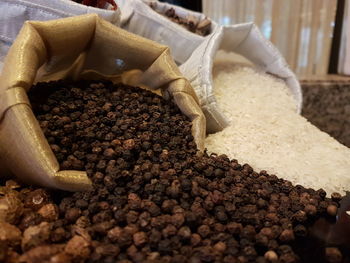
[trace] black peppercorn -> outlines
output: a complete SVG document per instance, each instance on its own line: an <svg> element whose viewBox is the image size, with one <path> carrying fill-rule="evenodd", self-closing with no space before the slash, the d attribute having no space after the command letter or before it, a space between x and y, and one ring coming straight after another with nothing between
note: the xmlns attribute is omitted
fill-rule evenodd
<svg viewBox="0 0 350 263"><path fill-rule="evenodd" d="M299 243L292 240L308 236L309 224L328 213L331 217L336 215L341 195L334 193L330 201L323 190L317 191L300 186L294 186L289 182L263 171L257 173L248 164L240 165L237 160L230 160L224 155L198 153L191 132L191 123L171 101L166 101L148 91L110 82L99 83L82 80L78 82L63 81L39 84L49 95L44 103L33 100L33 108L45 135L62 168L85 170L94 183L94 191L87 193L56 193L52 202L49 193L45 191L34 205L30 196L38 189L26 189L18 199L25 200L24 210L18 212L19 229L23 231L44 221L49 221L53 228L46 242L48 246L62 244L62 249L54 254L55 260L99 262L170 262L294 262L299 259L295 253ZM7 251L17 251L21 256L25 254L18 245L14 248L10 242ZM328 259L336 258L337 252L329 250L325 253ZM0 196L1 209L7 205ZM83 252L84 258L79 258L77 251ZM58 214L55 208L55 203L59 208ZM47 85L53 88L50 92Z"/></svg>

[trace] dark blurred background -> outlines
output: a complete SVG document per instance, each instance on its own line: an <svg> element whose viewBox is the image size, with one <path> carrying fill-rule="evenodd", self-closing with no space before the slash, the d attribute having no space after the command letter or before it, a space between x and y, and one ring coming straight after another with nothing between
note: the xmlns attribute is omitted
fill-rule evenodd
<svg viewBox="0 0 350 263"><path fill-rule="evenodd" d="M189 9L200 12L202 12L202 1L200 0L159 0L162 2L166 2L172 4L178 5L183 7Z"/></svg>

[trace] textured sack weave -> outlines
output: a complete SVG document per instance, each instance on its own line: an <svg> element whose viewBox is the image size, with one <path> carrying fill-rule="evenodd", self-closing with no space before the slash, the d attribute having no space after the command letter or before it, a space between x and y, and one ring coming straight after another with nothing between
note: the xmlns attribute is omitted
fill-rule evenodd
<svg viewBox="0 0 350 263"><path fill-rule="evenodd" d="M0 0L0 70L1 71L3 60L7 53L9 48L12 44L25 21L30 20L44 21L91 13L95 13L106 20L116 25L118 25L120 21L120 10L108 10L82 5L69 0Z"/></svg>
<svg viewBox="0 0 350 263"><path fill-rule="evenodd" d="M144 85L154 90L161 90L165 96L173 98L180 110L192 120L192 132L198 147L202 150L205 136L205 118L200 108L195 94L189 83L181 74L171 56L167 47L129 33L101 19L95 14L86 15L44 22L26 22L6 57L0 83L0 154L1 158L12 173L25 180L45 186L67 190L85 190L92 186L85 172L79 171L59 171L59 165L45 138L31 109L26 93L34 82L39 81L57 80L63 78L88 78L102 76L112 79L127 79L134 84ZM126 71L131 71L125 76L120 74Z"/></svg>
<svg viewBox="0 0 350 263"><path fill-rule="evenodd" d="M202 108L207 120L207 133L218 132L228 125L228 121L218 107L213 92L212 72L213 60L217 51L220 49L237 53L243 56L265 71L285 81L296 101L298 111L300 114L302 102L301 88L294 74L289 68L279 51L273 46L271 42L264 38L257 27L252 23L241 24L229 26L219 26L214 22L212 22L211 34L205 37L197 35L188 31L181 26L171 21L167 18L159 14L148 6L151 3L158 6L158 10L166 10L172 7L178 15L182 17L186 17L190 15L201 19L205 18L203 14L190 11L183 8L172 5L150 0L115 0L121 9L122 15L121 26L129 31L169 46L176 62L181 65L180 69L186 78L188 78L198 97Z"/></svg>

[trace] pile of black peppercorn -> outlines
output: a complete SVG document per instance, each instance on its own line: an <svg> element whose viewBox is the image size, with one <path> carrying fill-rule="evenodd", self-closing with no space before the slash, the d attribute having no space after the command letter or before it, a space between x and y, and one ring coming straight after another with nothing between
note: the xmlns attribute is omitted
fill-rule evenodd
<svg viewBox="0 0 350 263"><path fill-rule="evenodd" d="M7 203L9 219L0 220L3 228L0 232L0 248L5 262L120 262L179 263L216 262L300 262L301 258L295 251L299 240L308 236L308 226L319 217L335 218L341 196L335 193L328 199L324 190L307 189L263 172L257 173L247 164L241 165L235 160L229 160L226 156L206 155L199 156L191 132L191 123L174 104L146 90L108 82L75 82L59 81L37 84L31 91L30 96L34 111L43 131L63 169L86 170L94 185L94 191L81 193L50 192L39 188L21 188L12 182L1 188L0 213L2 204ZM340 250L335 247L329 247L324 250L323 262L345 262Z"/></svg>
<svg viewBox="0 0 350 263"><path fill-rule="evenodd" d="M321 130L327 133L344 145L350 148L350 109L349 105L350 97L350 83L346 81L342 81L305 81L301 82L303 95L303 102L302 115L310 121L310 122Z"/></svg>

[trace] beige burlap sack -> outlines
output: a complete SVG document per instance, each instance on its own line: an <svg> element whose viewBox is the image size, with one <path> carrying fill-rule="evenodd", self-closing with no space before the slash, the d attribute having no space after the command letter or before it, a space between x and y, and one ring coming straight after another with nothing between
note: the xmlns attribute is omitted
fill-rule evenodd
<svg viewBox="0 0 350 263"><path fill-rule="evenodd" d="M59 171L59 165L33 113L26 93L34 82L71 78L104 76L114 80L123 79L131 80L133 84L144 85L154 90L161 90L165 98L172 98L179 107L181 111L192 120L192 132L199 149L203 151L205 132L205 118L198 104L198 100L188 81L182 76L170 55L168 47L159 44L127 32L101 19L96 15L91 14L44 22L26 21L6 58L0 82L0 158L13 174L26 181L48 187L74 191L91 189L91 183L84 171ZM125 79L121 74L127 71L131 71Z"/></svg>

